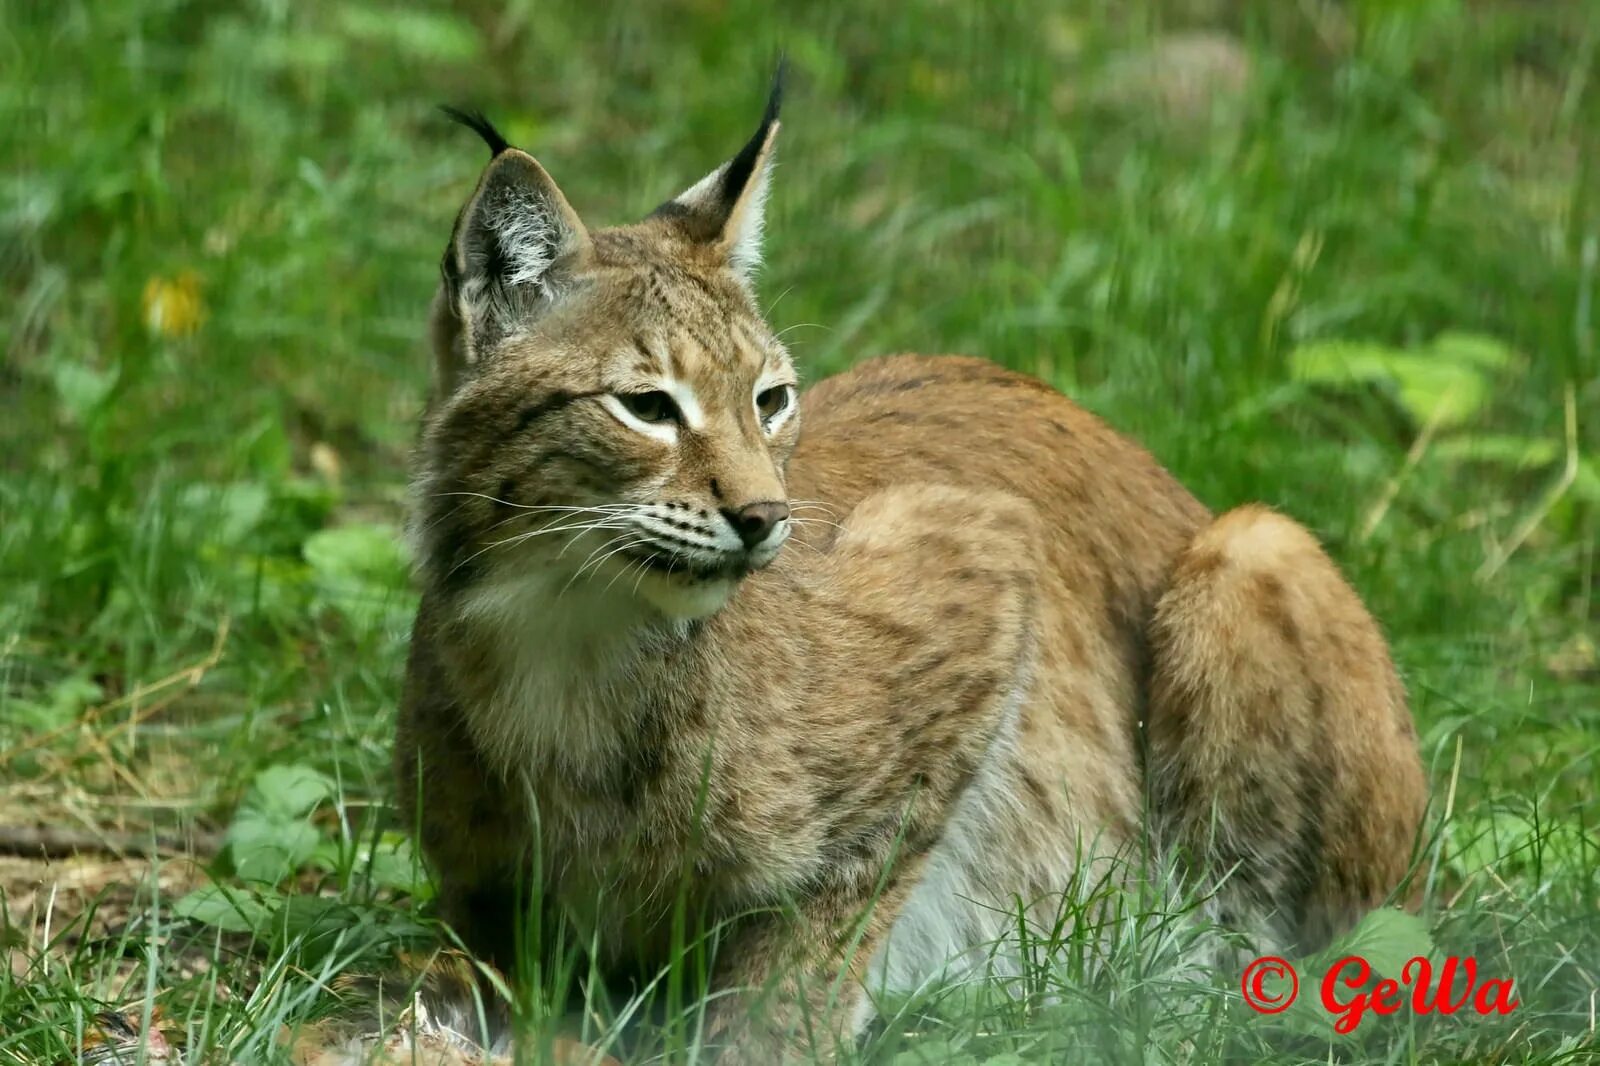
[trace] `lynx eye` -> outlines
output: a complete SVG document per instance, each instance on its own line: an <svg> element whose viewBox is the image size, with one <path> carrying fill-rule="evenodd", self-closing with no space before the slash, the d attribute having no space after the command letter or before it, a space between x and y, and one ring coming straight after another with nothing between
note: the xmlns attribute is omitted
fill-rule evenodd
<svg viewBox="0 0 1600 1066"><path fill-rule="evenodd" d="M618 394L618 399L630 414L647 423L659 423L680 420L679 411L676 404L666 392L656 390Z"/></svg>
<svg viewBox="0 0 1600 1066"><path fill-rule="evenodd" d="M755 398L759 415L765 421L773 418L787 409L790 402L791 387L787 385L779 385L762 390Z"/></svg>

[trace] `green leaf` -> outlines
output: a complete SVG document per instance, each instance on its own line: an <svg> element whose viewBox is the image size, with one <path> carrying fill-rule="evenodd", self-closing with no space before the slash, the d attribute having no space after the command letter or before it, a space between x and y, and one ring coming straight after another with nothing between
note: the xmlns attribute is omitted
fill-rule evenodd
<svg viewBox="0 0 1600 1066"><path fill-rule="evenodd" d="M407 563L395 530L387 525L353 524L318 531L306 539L303 549L305 559L319 577L334 582L374 583L385 586L404 585Z"/></svg>
<svg viewBox="0 0 1600 1066"><path fill-rule="evenodd" d="M347 883L358 883L364 880L375 887L391 889L419 898L428 898L432 891L426 872L408 836L393 830L382 833L375 845L362 842L351 851L336 841L325 839L318 844L308 861L328 871L341 874Z"/></svg>
<svg viewBox="0 0 1600 1066"><path fill-rule="evenodd" d="M360 848L354 858L354 868L359 875L365 873L375 885L417 895L425 893L428 884L425 870L408 836L391 831L383 834L372 849Z"/></svg>
<svg viewBox="0 0 1600 1066"><path fill-rule="evenodd" d="M364 43L377 46L413 59L434 62L461 62L475 59L480 51L480 39L472 24L457 16L405 7L386 7L347 5L339 10L339 22L346 33Z"/></svg>
<svg viewBox="0 0 1600 1066"><path fill-rule="evenodd" d="M1530 849L1539 838L1539 827L1521 812L1496 808L1487 818L1458 819L1451 824L1452 862L1461 873L1466 874L1489 868L1506 873L1511 865L1526 863Z"/></svg>
<svg viewBox="0 0 1600 1066"><path fill-rule="evenodd" d="M1355 954L1365 959L1377 975L1397 978L1406 962L1417 956L1432 957L1435 953L1435 946L1426 923L1416 915L1393 908L1383 908L1369 913L1351 930L1320 955L1332 960ZM1326 966L1312 970L1302 969L1302 973L1321 973L1326 971Z"/></svg>
<svg viewBox="0 0 1600 1066"><path fill-rule="evenodd" d="M1485 463L1521 470L1546 466L1556 461L1561 455L1561 446L1552 439L1530 438L1504 434L1471 434L1450 437L1438 441L1432 446L1431 453L1437 458L1453 461Z"/></svg>
<svg viewBox="0 0 1600 1066"><path fill-rule="evenodd" d="M179 497L179 503L185 512L194 514L196 523L203 522L207 541L228 546L237 545L256 529L266 514L270 496L263 486L249 481L224 485L197 484L186 487Z"/></svg>
<svg viewBox="0 0 1600 1066"><path fill-rule="evenodd" d="M1378 383L1392 387L1400 404L1416 422L1453 426L1469 420L1481 410L1490 395L1490 376L1512 364L1515 355L1507 346L1487 336L1462 333L1444 333L1421 350L1410 350L1377 343L1339 340L1312 342L1291 352L1288 362L1293 380L1335 386Z"/></svg>
<svg viewBox="0 0 1600 1066"><path fill-rule="evenodd" d="M1370 912L1352 929L1316 955L1294 961L1293 968L1298 977L1298 994L1285 1010L1262 1020L1270 1024L1338 1043L1348 1043L1354 1039L1353 1034L1339 1034L1333 1027L1333 1019L1318 1000L1320 982L1336 962L1352 955L1366 959L1374 975L1397 978L1406 962L1417 956L1435 957L1435 946L1426 924L1416 916L1390 907ZM1292 982L1287 976L1280 979L1268 972L1263 981L1263 990L1271 995L1287 994Z"/></svg>
<svg viewBox="0 0 1600 1066"><path fill-rule="evenodd" d="M1593 503L1600 503L1600 462L1593 457L1585 457L1580 459L1571 492L1574 498Z"/></svg>
<svg viewBox="0 0 1600 1066"><path fill-rule="evenodd" d="M304 557L312 569L316 587L321 598L353 619L373 624L389 622L409 612L406 562L396 532L391 527L380 525L349 525L319 531L309 536L303 547Z"/></svg>
<svg viewBox="0 0 1600 1066"><path fill-rule="evenodd" d="M225 836L231 860L239 877L246 881L276 884L291 874L307 861L315 851L321 838L315 827L306 822L271 817L245 809L231 824Z"/></svg>
<svg viewBox="0 0 1600 1066"><path fill-rule="evenodd" d="M316 851L323 837L307 819L317 806L335 795L335 782L317 770L297 763L269 767L257 775L226 834L230 857L239 876L246 881L277 883L305 864Z"/></svg>
<svg viewBox="0 0 1600 1066"><path fill-rule="evenodd" d="M425 870L408 837L386 832L371 854L370 875L372 882L378 886L404 892L413 896L425 896L429 894L430 886ZM363 858L358 854L358 862Z"/></svg>
<svg viewBox="0 0 1600 1066"><path fill-rule="evenodd" d="M1451 426L1466 422L1479 411L1488 397L1488 381L1481 371L1470 365L1444 362L1428 356L1398 356L1391 361L1390 370L1398 389L1401 403L1418 423Z"/></svg>
<svg viewBox="0 0 1600 1066"><path fill-rule="evenodd" d="M281 925L276 930L283 936L279 949L298 942L302 963L314 963L337 949L347 956L381 945L392 946L396 939L414 939L430 935L430 928L404 912L376 906L355 904L339 898L301 895L290 897L283 908Z"/></svg>
<svg viewBox="0 0 1600 1066"><path fill-rule="evenodd" d="M319 74L337 67L348 58L347 40L334 32L300 31L257 32L250 35L248 42L241 41L236 46L250 66L266 70L277 70Z"/></svg>
<svg viewBox="0 0 1600 1066"><path fill-rule="evenodd" d="M335 782L326 775L310 767L299 764L285 764L269 767L257 775L243 805L279 819L298 819L309 813L320 803L333 797L336 789Z"/></svg>
<svg viewBox="0 0 1600 1066"><path fill-rule="evenodd" d="M61 407L70 420L81 424L110 394L119 376L116 370L102 370L75 362L63 361L55 364L52 369L53 380Z"/></svg>
<svg viewBox="0 0 1600 1066"><path fill-rule="evenodd" d="M50 730L68 725L80 715L84 709L103 698L105 690L97 683L84 675L72 675L55 682L46 692L42 700L13 699L9 704L20 724L31 730Z"/></svg>
<svg viewBox="0 0 1600 1066"><path fill-rule="evenodd" d="M1391 375L1392 360L1401 353L1398 349L1378 344L1342 341L1322 341L1303 345L1291 352L1288 362L1293 380L1335 385L1344 385L1388 379Z"/></svg>
<svg viewBox="0 0 1600 1066"><path fill-rule="evenodd" d="M1439 334L1430 347L1435 357L1445 361L1473 366L1488 373L1507 369L1516 361L1513 349L1495 338L1480 334L1451 331Z"/></svg>
<svg viewBox="0 0 1600 1066"><path fill-rule="evenodd" d="M237 889L213 884L198 889L177 900L173 906L173 913L178 917L199 922L226 932L249 933L262 931L282 904L283 895L267 889Z"/></svg>

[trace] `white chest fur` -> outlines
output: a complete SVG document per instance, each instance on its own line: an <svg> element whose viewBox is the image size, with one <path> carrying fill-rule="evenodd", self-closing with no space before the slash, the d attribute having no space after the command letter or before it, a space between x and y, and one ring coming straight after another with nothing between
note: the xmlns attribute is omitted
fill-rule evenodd
<svg viewBox="0 0 1600 1066"><path fill-rule="evenodd" d="M643 624L637 600L619 593L613 596L589 587L567 587L566 578L535 573L489 584L469 596L462 606L462 624L476 627L479 638L490 646L490 701L472 710L471 721L483 749L503 753L510 769L523 769L553 762L578 768L603 764L619 756L644 684L647 666L666 638L658 629Z"/></svg>

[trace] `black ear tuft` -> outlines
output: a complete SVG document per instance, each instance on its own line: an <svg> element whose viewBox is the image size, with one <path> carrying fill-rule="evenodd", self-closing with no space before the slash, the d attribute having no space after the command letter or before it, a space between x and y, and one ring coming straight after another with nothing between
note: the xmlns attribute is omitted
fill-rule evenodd
<svg viewBox="0 0 1600 1066"><path fill-rule="evenodd" d="M737 200L748 182L773 125L778 121L782 103L787 64L786 57L780 56L772 81L768 100L760 125L754 135L728 164L720 184L721 201L730 205Z"/></svg>
<svg viewBox="0 0 1600 1066"><path fill-rule="evenodd" d="M440 110L452 120L474 131L485 141L491 152L491 158L496 157L511 147L504 137L480 111L462 109L447 105L441 105Z"/></svg>

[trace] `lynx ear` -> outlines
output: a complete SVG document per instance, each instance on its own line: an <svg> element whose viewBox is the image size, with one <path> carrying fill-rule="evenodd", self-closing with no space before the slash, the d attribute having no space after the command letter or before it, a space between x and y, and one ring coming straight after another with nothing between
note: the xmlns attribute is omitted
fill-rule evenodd
<svg viewBox="0 0 1600 1066"><path fill-rule="evenodd" d="M741 279L750 281L761 260L761 241L766 197L783 91L784 66L781 62L775 74L765 112L756 133L735 156L675 198L660 206L650 217L667 220L694 241L711 247Z"/></svg>
<svg viewBox="0 0 1600 1066"><path fill-rule="evenodd" d="M441 345L438 338L447 332L436 319L435 333L443 377L480 360L493 344L521 328L559 298L566 283L587 256L591 244L584 225L544 168L531 156L510 146L482 116L447 110L453 117L476 130L490 146L492 157L473 194L460 213L442 263L443 292L436 314L455 318L456 335L451 344ZM458 365L446 368L446 359Z"/></svg>

